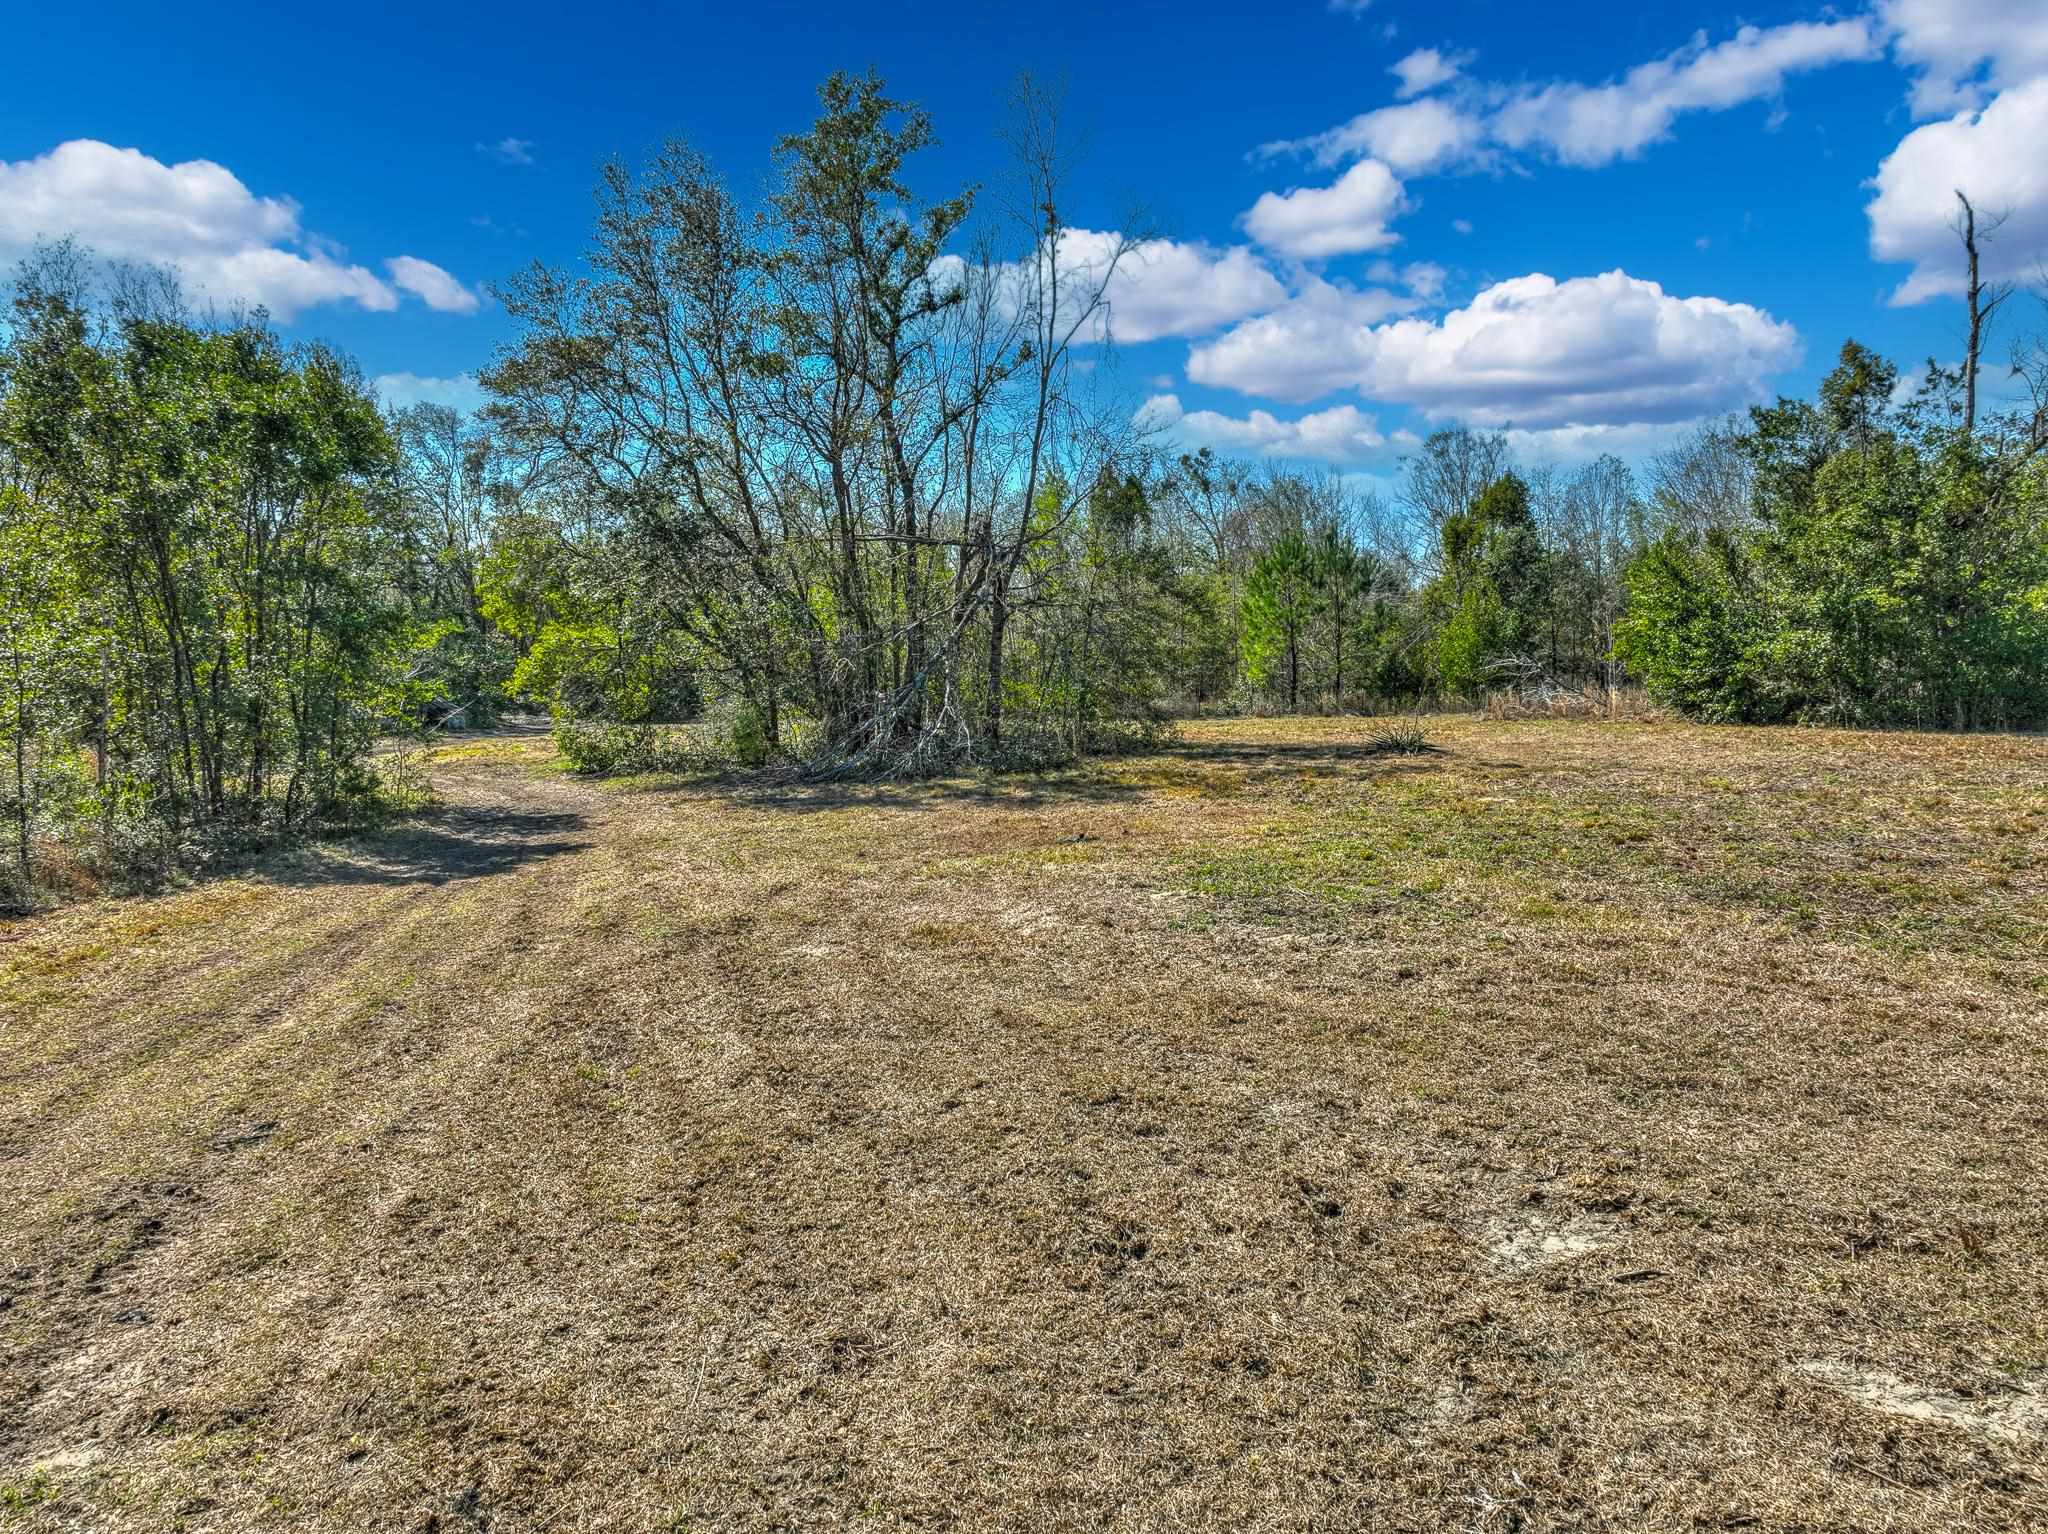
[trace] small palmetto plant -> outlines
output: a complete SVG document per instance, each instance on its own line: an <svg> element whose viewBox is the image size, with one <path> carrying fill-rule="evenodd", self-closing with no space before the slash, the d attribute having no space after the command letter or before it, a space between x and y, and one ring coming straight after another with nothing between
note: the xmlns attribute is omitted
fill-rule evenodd
<svg viewBox="0 0 2048 1534"><path fill-rule="evenodd" d="M1397 719L1377 726L1364 740L1363 749L1368 755L1395 755L1424 753L1431 749L1420 719Z"/></svg>

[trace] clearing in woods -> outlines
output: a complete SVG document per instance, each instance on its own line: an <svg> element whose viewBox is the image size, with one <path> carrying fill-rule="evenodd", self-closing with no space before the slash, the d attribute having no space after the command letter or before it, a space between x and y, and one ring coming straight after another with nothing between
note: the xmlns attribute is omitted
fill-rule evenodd
<svg viewBox="0 0 2048 1534"><path fill-rule="evenodd" d="M1204 723L1167 751L1049 778L842 789L567 777L544 736L489 737L439 753L440 808L386 835L320 848L162 898L74 907L0 932L0 1525L82 1529L1802 1529L2019 1530L2048 1522L2048 741L1432 720L1433 755L1374 758L1362 720Z"/></svg>

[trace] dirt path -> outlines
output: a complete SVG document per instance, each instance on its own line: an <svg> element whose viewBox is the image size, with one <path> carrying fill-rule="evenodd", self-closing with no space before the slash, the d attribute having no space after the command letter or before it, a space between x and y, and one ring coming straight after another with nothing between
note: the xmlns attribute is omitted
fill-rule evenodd
<svg viewBox="0 0 2048 1534"><path fill-rule="evenodd" d="M126 1529L1288 1528L2028 1528L2048 1514L2035 1402L2048 1360L2048 1249L2036 1080L2048 1046L2038 991L1973 916L1907 950L1813 936L1892 914L1860 883L1806 917L1702 899L1705 831L1671 852L1679 882L1650 882L1626 794L1657 824L1693 825L1677 792L1749 770L1723 737L1647 736L1609 771L1571 735L1467 726L1438 759L1377 765L1328 742L1243 741L1056 783L831 792L583 784L549 770L542 740L482 740L443 754L440 809L408 829L162 899L62 912L7 934L0 957L0 1527ZM1792 848L1787 869L1848 866L1856 825L1990 895L1987 914L2033 912L2043 875L2001 828L2032 826L2034 760L1980 753L1934 768L1843 759L1869 803L1729 825L1727 848L1824 823L1833 843ZM1369 898L1314 906L1334 830L1370 814ZM1912 818L1930 780L1980 806L1954 825ZM1943 1409L1892 1413L1841 1384L1874 1377ZM1538 859L1530 836L1578 836Z"/></svg>

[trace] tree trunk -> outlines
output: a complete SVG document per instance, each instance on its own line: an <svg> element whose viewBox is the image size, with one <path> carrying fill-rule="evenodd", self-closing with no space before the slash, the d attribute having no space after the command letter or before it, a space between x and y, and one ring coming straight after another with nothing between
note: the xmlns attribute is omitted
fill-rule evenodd
<svg viewBox="0 0 2048 1534"><path fill-rule="evenodd" d="M1336 605L1336 618L1333 628L1333 688L1336 709L1341 713L1343 709L1343 657L1344 615L1342 603Z"/></svg>
<svg viewBox="0 0 2048 1534"><path fill-rule="evenodd" d="M1006 577L998 573L992 576L987 661L987 681L986 736L990 748L999 748L1002 740L1004 671L1004 642L1008 613Z"/></svg>
<svg viewBox="0 0 2048 1534"><path fill-rule="evenodd" d="M27 783L25 746L28 716L24 671L18 644L12 655L15 685L14 758L16 780L17 860L25 889L30 873L30 809Z"/></svg>
<svg viewBox="0 0 2048 1534"><path fill-rule="evenodd" d="M1967 281L1968 329L1963 374L1965 399L1963 429L1966 436L1973 435L1977 409L1978 380L1985 331L1993 314L2009 295L2011 288L2002 285L1988 289L1980 276L1980 240L1974 208L1968 197L1959 189L1954 193L1962 208L1960 233L1967 255ZM1985 234L1992 233L2003 220L2002 216L1991 220Z"/></svg>
<svg viewBox="0 0 2048 1534"><path fill-rule="evenodd" d="M1964 240L1968 265L1967 292L1969 323L1964 370L1965 401L1964 428L1965 435L1973 434L1976 412L1977 381L1983 318L1980 307L1981 289L1979 274L1979 256L1975 226L1974 207L1959 190L1956 194L1964 210Z"/></svg>

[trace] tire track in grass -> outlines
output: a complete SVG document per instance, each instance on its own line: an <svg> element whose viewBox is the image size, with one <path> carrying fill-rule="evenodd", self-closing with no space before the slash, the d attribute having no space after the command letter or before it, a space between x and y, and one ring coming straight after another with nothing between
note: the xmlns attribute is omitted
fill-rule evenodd
<svg viewBox="0 0 2048 1534"><path fill-rule="evenodd" d="M266 1240L265 1212L281 1211L286 1227L335 1175L334 1157L376 1121L403 1118L459 1040L476 1056L496 1050L487 1006L474 1005L469 1031L441 1032L447 1009L394 1002L393 980L459 973L480 998L477 969L498 969L517 937L479 897L484 885L531 885L546 863L519 855L535 834L495 835L490 854L507 876L409 885L339 884L280 900L301 922L309 909L330 917L285 948L242 949L231 925L185 932L183 940L209 946L185 970L210 977L204 988L143 995L91 1025L122 1043L78 1088L11 1106L7 1139L28 1148L12 1170L71 1209L52 1218L11 1220L8 1308L23 1300L0 1356L10 1386L0 1407L0 1464L74 1453L76 1441L101 1431L159 1433L249 1413L200 1383L212 1372L234 1378L232 1350L209 1347L205 1333L230 1334L261 1316L263 1306L233 1305L235 1279L274 1268L281 1244ZM495 797L558 810L565 796L526 794L515 780L483 785ZM360 1091L365 1058L394 1066L391 1078ZM327 1104L356 1105L340 1125L318 1113ZM122 1397L132 1409L109 1424L105 1402ZM469 924L479 941L445 941ZM498 802L479 807L495 820L508 811ZM527 817L552 828L557 815ZM238 999L215 1011L220 992Z"/></svg>

